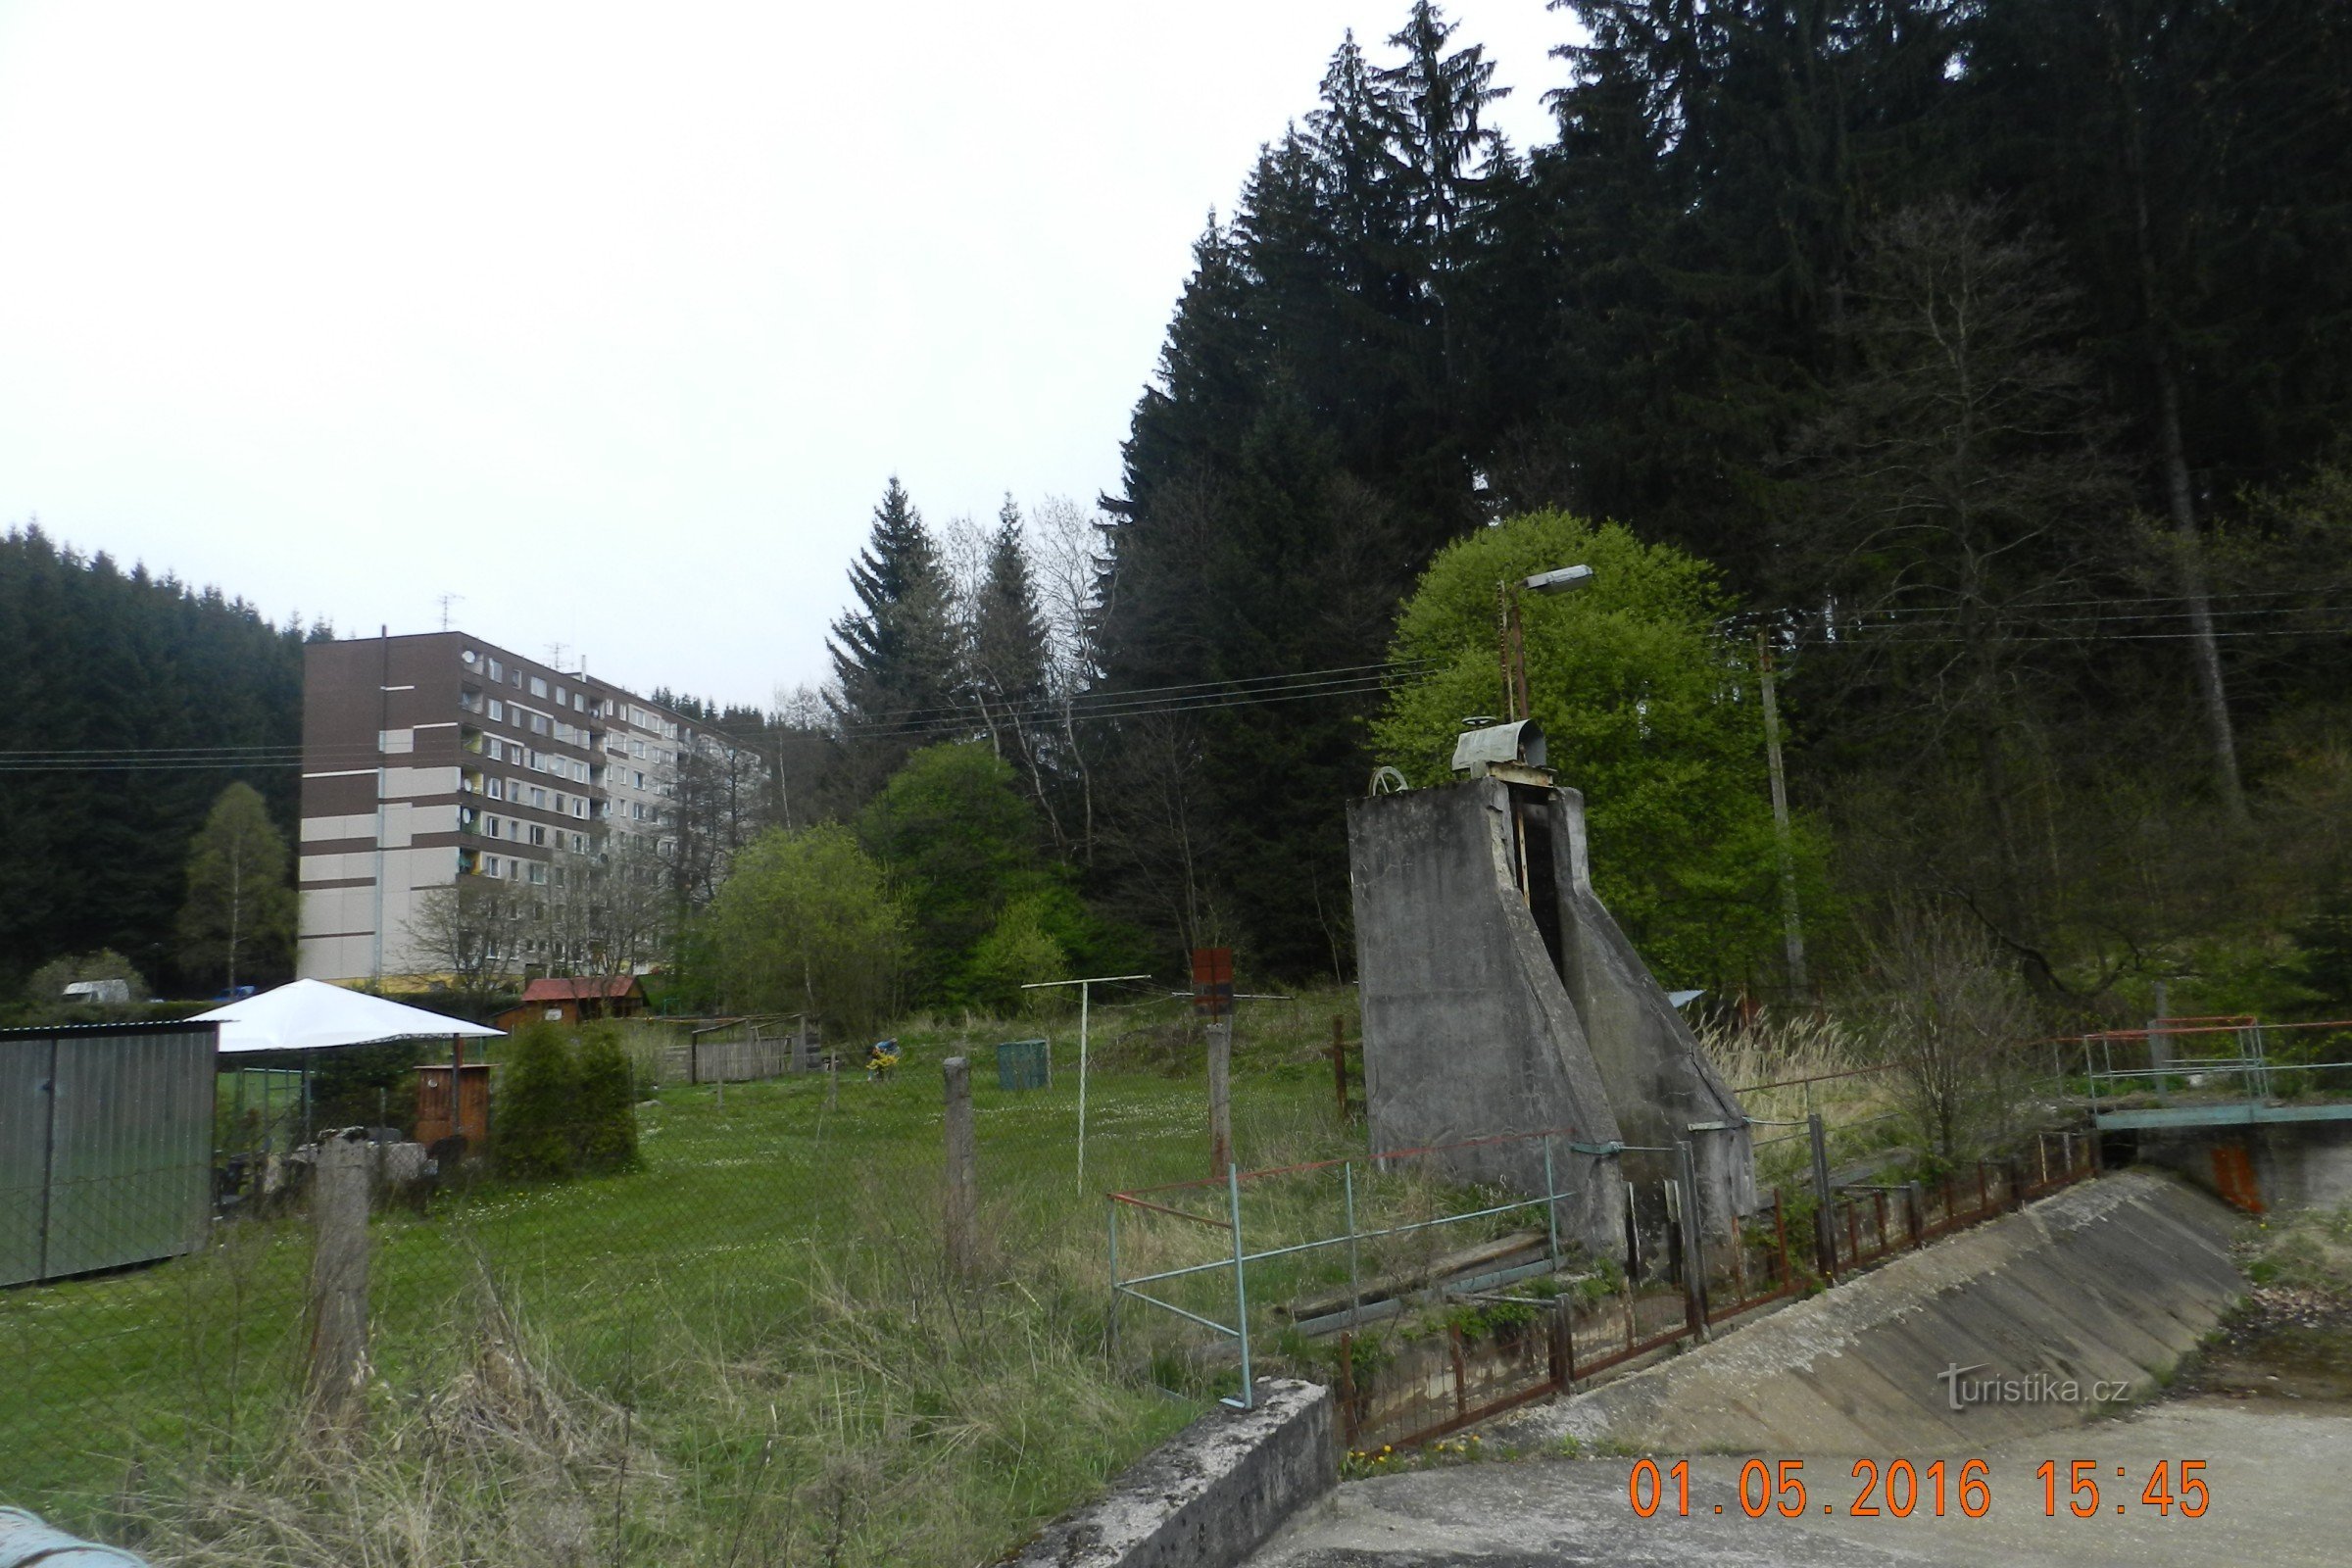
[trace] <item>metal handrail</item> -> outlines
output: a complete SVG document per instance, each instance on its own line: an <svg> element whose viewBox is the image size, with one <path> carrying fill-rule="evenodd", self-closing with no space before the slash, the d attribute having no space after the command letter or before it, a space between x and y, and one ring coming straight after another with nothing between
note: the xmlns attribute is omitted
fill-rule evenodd
<svg viewBox="0 0 2352 1568"><path fill-rule="evenodd" d="M1572 1128L1495 1136L1369 1156L1376 1162L1427 1153L1505 1143L1542 1141L1544 1195L1366 1231L1355 1228L1353 1158L1303 1163L1246 1173L1252 1177L1340 1168L1344 1176L1346 1228L1342 1234L1250 1252L1246 1246L1241 1203L1242 1170L1229 1163L1225 1178L1229 1217L1219 1220L1146 1200L1139 1195L1205 1186L1212 1177L1107 1194L1110 1306L1105 1339L1114 1354L1118 1338L1118 1301L1127 1296L1236 1340L1241 1353L1242 1387L1239 1396L1224 1396L1220 1402L1242 1409L1252 1408L1247 1277L1249 1264L1339 1246L1349 1248L1350 1312L1357 1310L1354 1250L1358 1244L1540 1206L1545 1210L1545 1256L1555 1263L1559 1255L1558 1201L1575 1195L1558 1189L1552 1144L1566 1138L1571 1152L1612 1158L1636 1146L1576 1144ZM1118 1258L1118 1215L1121 1205L1167 1214L1232 1234L1233 1248L1230 1257L1126 1278L1120 1276ZM1227 1270L1232 1271L1236 1323L1228 1325L1157 1298L1136 1287Z"/></svg>

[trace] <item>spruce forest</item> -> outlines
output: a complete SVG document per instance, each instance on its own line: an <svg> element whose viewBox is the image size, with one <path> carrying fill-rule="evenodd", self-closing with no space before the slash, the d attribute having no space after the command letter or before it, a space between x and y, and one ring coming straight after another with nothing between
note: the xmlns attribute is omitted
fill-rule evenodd
<svg viewBox="0 0 2352 1568"><path fill-rule="evenodd" d="M1339 41L1307 114L1275 134L1203 231L1108 495L936 529L892 478L832 638L832 679L759 715L662 695L760 742L773 775L753 820L710 825L700 874L681 877L676 970L717 1002L732 981L708 935L734 920L720 867L760 829L850 831L910 899L908 1003L973 998L982 955L1049 951L1067 973L1171 965L1180 948L1231 943L1246 980L1348 978L1353 964L1344 808L1381 764L1434 783L1460 721L1502 712L1493 588L1503 572L1592 563L1595 587L1529 627L1529 675L1562 779L1592 797L1595 877L1665 983L1778 999L1835 991L1868 966L1871 931L1912 906L1964 911L2060 1013L2129 1016L2158 980L2211 1011L2352 1005L2352 11L2303 0L1564 0L1556 54L1533 79L1502 82L1478 43L1425 0L1387 38ZM295 744L301 639L231 603L68 555L33 530L9 536L0 686L24 723L60 746ZM190 840L223 778L159 773L0 776L12 850L0 869L0 966L19 976L69 948L165 949ZM1761 706L1768 666L1776 683L1794 840L1787 873L1776 862ZM1542 94L1557 129L1542 146L1510 146L1488 122L1503 93ZM292 769L250 776L289 829ZM1803 954L1788 940L1784 897L1802 907Z"/></svg>

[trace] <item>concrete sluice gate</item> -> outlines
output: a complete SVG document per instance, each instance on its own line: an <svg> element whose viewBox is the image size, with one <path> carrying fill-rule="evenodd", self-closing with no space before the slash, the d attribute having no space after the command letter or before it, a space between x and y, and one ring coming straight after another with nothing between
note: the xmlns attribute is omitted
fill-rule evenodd
<svg viewBox="0 0 2352 1568"><path fill-rule="evenodd" d="M1740 1102L1706 1060L1693 1034L1591 887L1582 796L1533 768L1498 767L1462 783L1357 799L1348 812L1367 1104L1374 1150L1391 1151L1570 1127L1579 1146L1624 1145L1617 1156L1571 1152L1564 1140L1553 1145L1562 1230L1596 1255L1619 1256L1642 1274L1673 1255L1667 1237L1680 1220L1674 1146L1689 1143L1705 1233L1721 1238L1757 1207L1751 1140ZM1508 1143L1447 1152L1451 1174L1541 1195L1544 1179L1540 1143Z"/></svg>

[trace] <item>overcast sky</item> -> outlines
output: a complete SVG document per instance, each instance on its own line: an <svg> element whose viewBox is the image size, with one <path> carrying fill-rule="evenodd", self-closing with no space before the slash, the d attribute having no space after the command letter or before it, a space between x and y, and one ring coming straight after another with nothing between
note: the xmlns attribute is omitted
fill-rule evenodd
<svg viewBox="0 0 2352 1568"><path fill-rule="evenodd" d="M764 704L773 688L824 676L823 639L884 478L898 472L931 521L1114 487L1127 416L1150 371L1208 209L1228 210L1259 145L1311 109L1323 66L1348 25L1383 59L1406 0L1129 0L1123 4L637 5L104 3L0 4L0 519L246 597L273 618L327 616L343 634L433 630L448 592L456 624L526 654L560 642L610 678ZM1496 120L1519 146L1544 139L1568 21L1534 0L1461 0L1447 8L1517 89Z"/></svg>

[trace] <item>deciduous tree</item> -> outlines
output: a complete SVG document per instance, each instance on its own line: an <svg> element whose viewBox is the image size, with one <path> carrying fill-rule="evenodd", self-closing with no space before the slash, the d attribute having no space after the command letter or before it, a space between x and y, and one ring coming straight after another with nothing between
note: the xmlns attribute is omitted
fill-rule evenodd
<svg viewBox="0 0 2352 1568"><path fill-rule="evenodd" d="M285 843L270 820L264 799L248 785L235 781L221 791L195 839L187 864L187 894L178 920L182 960L193 972L225 974L225 985L234 990L242 973L248 980L284 969L293 934L295 906Z"/></svg>
<svg viewBox="0 0 2352 1568"><path fill-rule="evenodd" d="M886 1016L896 1003L896 984L906 954L908 922L887 886L883 870L844 825L822 824L798 830L772 829L748 846L700 922L731 1004L744 1010L809 1011L843 1027L860 1027Z"/></svg>

